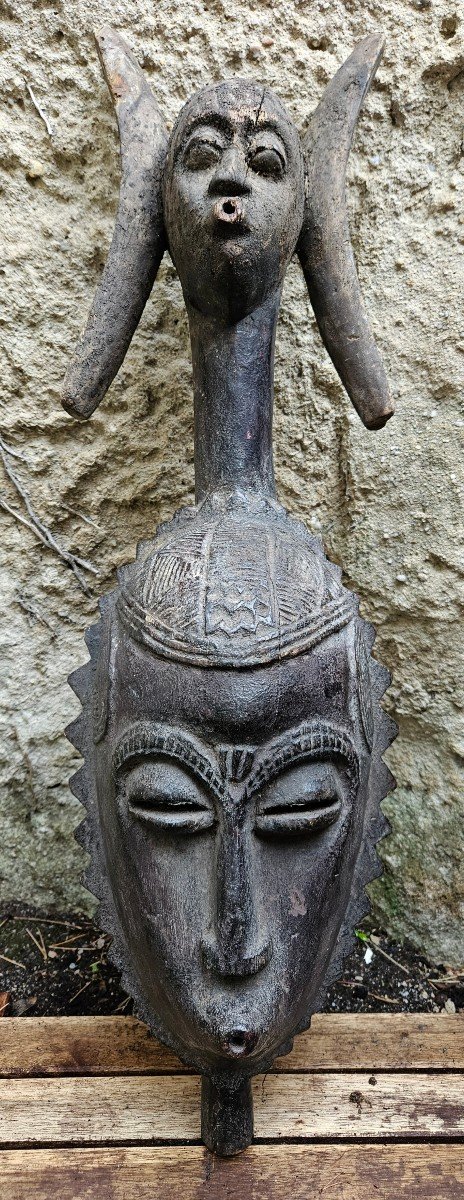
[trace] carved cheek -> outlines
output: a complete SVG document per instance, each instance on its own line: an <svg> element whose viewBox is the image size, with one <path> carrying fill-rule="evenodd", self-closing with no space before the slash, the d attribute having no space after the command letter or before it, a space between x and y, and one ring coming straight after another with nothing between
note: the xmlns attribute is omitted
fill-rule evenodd
<svg viewBox="0 0 464 1200"><path fill-rule="evenodd" d="M206 213L208 177L201 174L188 173L179 170L174 173L167 209L167 227L169 239L179 243L183 253L189 253L189 239L186 240L186 221L188 227L193 224L197 226L203 223Z"/></svg>
<svg viewBox="0 0 464 1200"><path fill-rule="evenodd" d="M345 860L352 858L347 846L357 796L345 770L326 762L316 762L292 767L266 786L257 799L255 830L267 886L267 903L269 912L273 911L273 936L277 958L290 963L301 956L302 962L311 959L331 921L337 922L339 880L345 872Z"/></svg>
<svg viewBox="0 0 464 1200"><path fill-rule="evenodd" d="M178 1002L189 1010L192 1003L188 981L200 971L200 941L213 906L212 887L215 857L216 811L211 797L203 786L177 764L150 761L129 766L118 778L112 824L120 831L114 835L109 827L105 850L115 868L115 896L123 928L138 931L133 946L134 953L141 955L141 970L156 968L156 975L164 980L164 986L177 988Z"/></svg>

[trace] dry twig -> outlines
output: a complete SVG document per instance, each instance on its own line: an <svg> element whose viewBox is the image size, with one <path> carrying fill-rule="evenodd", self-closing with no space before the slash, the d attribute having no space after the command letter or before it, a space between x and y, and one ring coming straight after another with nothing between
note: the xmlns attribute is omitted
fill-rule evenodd
<svg viewBox="0 0 464 1200"><path fill-rule="evenodd" d="M19 607L35 620L42 624L49 629L54 636L56 631L51 621L40 613L40 612L30 600L23 596L23 595L17 588L16 593L15 600Z"/></svg>
<svg viewBox="0 0 464 1200"><path fill-rule="evenodd" d="M98 576L98 570L89 562L61 548L52 533L36 514L32 506L26 491L13 471L8 461L8 456L11 452L0 437L0 454L6 474L25 506L29 517L29 521L20 513L9 505L4 498L0 498L0 505L21 523L28 527L42 543L52 550L70 567L83 591L88 595L90 591L80 571L87 571Z"/></svg>
<svg viewBox="0 0 464 1200"><path fill-rule="evenodd" d="M410 974L409 970L381 948L381 947L371 942L371 940L368 936L366 939L371 947L374 953L380 954L382 957L391 963L406 975Z"/></svg>
<svg viewBox="0 0 464 1200"><path fill-rule="evenodd" d="M38 935L43 951L44 960L47 961L48 956L47 954L47 950L41 929L39 927L38 931Z"/></svg>
<svg viewBox="0 0 464 1200"><path fill-rule="evenodd" d="M54 133L54 129L37 99L30 84L26 80L26 87L32 102L38 114L46 126L47 132L50 137L53 137Z"/></svg>
<svg viewBox="0 0 464 1200"><path fill-rule="evenodd" d="M28 461L25 455L20 451L9 446L2 440L2 446L5 452L11 456L21 460L28 464Z"/></svg>
<svg viewBox="0 0 464 1200"><path fill-rule="evenodd" d="M113 1010L113 1015L115 1015L120 1012L124 1010L130 1002L131 998L132 997L128 996Z"/></svg>
<svg viewBox="0 0 464 1200"><path fill-rule="evenodd" d="M450 972L449 974L435 979L427 978L427 982L435 989L445 989L452 987L462 987L464 979L464 972Z"/></svg>
<svg viewBox="0 0 464 1200"><path fill-rule="evenodd" d="M35 945L41 955L46 962L47 960L47 955L45 947L42 939L42 945L39 941L35 936L30 929L26 927L25 931Z"/></svg>
<svg viewBox="0 0 464 1200"><path fill-rule="evenodd" d="M99 527L97 522L91 518L79 511L72 508L66 504L62 500L59 506L72 515L76 516L83 521L88 524L98 529Z"/></svg>
<svg viewBox="0 0 464 1200"><path fill-rule="evenodd" d="M0 1017L4 1017L7 1013L8 1009L10 1005L11 997L9 992L0 992Z"/></svg>
<svg viewBox="0 0 464 1200"><path fill-rule="evenodd" d="M24 964L10 958L0 953L0 960L5 961L11 964L24 970L27 970Z"/></svg>
<svg viewBox="0 0 464 1200"><path fill-rule="evenodd" d="M56 943L50 944L50 947L54 949L63 948L67 948L71 949L75 948L71 945L85 935L85 931L83 929L81 932L73 936L66 939L60 943Z"/></svg>
<svg viewBox="0 0 464 1200"><path fill-rule="evenodd" d="M74 1002L80 994L90 986L91 980L89 980L80 988L78 992L77 992L70 998L69 1003L70 1004Z"/></svg>
<svg viewBox="0 0 464 1200"><path fill-rule="evenodd" d="M368 997L387 1004L397 1006L402 1002L398 999L394 999L383 995L368 991Z"/></svg>
<svg viewBox="0 0 464 1200"><path fill-rule="evenodd" d="M70 921L66 921L58 919L44 918L40 917L41 924L49 924L58 926L62 926L66 928L73 928L79 930L84 930L85 927L91 927L91 922L84 922L84 925L78 925L77 923ZM12 919L16 921L26 921L30 923L34 918L30 916L19 915L15 915Z"/></svg>

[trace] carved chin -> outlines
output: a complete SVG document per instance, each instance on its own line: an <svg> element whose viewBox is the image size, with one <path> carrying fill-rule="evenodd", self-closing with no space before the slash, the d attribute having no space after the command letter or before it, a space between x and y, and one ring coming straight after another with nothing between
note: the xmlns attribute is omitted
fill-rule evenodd
<svg viewBox="0 0 464 1200"><path fill-rule="evenodd" d="M195 308L206 315L222 320L235 322L243 318L261 306L280 286L279 264L262 263L252 243L249 237L239 239L234 236L225 236L214 245L214 250L209 256L210 263L209 268L212 284L211 289L205 289L199 294L197 288L197 279L192 279L190 288L185 289L186 297Z"/></svg>

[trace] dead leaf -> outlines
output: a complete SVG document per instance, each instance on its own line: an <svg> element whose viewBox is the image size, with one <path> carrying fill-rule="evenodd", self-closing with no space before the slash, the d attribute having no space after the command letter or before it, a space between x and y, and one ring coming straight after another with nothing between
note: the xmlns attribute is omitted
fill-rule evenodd
<svg viewBox="0 0 464 1200"><path fill-rule="evenodd" d="M37 996L31 995L32 996L20 997L14 1002L14 1015L18 1016L22 1016L37 1004Z"/></svg>

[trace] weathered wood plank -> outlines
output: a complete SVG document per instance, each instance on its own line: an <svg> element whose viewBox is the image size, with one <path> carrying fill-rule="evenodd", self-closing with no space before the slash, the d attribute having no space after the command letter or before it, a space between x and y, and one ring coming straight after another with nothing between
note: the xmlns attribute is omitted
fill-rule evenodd
<svg viewBox="0 0 464 1200"><path fill-rule="evenodd" d="M4 1080L0 1082L0 1146L71 1144L106 1144L143 1141L198 1141L200 1134L200 1080L192 1076L126 1076L122 1077L65 1077L34 1080Z"/></svg>
<svg viewBox="0 0 464 1200"><path fill-rule="evenodd" d="M350 1074L327 1074L265 1076L254 1080L255 1120L255 1136L263 1138L317 1137L331 1139L354 1137L380 1138L401 1137L437 1137L445 1139L464 1135L464 1075Z"/></svg>
<svg viewBox="0 0 464 1200"><path fill-rule="evenodd" d="M75 1075L101 1075L187 1072L177 1057L150 1035L146 1025L132 1018L116 1017L84 1017L5 1018L1 1027L0 1050L0 1077Z"/></svg>
<svg viewBox="0 0 464 1200"><path fill-rule="evenodd" d="M464 1069L464 1015L432 1014L332 1014L321 1014L314 1017L310 1030L296 1038L293 1052L276 1063L276 1070L289 1071L353 1069L384 1070ZM0 1077L106 1074L169 1072L187 1072L179 1059L150 1036L145 1025L133 1019L117 1017L12 1018L2 1019L0 1045Z"/></svg>
<svg viewBox="0 0 464 1200"><path fill-rule="evenodd" d="M279 1146L254 1146L236 1159L226 1161L215 1159L202 1147L170 1147L4 1152L0 1153L0 1179L6 1196L14 1200L108 1200L182 1200L224 1200L228 1196L238 1200L279 1200L286 1195L295 1200L307 1200L315 1195L320 1200L438 1200L462 1200L464 1193L464 1147L432 1145L369 1145L307 1146L283 1144Z"/></svg>
<svg viewBox="0 0 464 1200"><path fill-rule="evenodd" d="M355 1138L451 1139L464 1136L464 1075L360 1074L314 1074L265 1075L254 1079L255 1134L258 1139L318 1138L328 1140ZM196 1077L176 1076L75 1077L0 1081L0 1145L4 1147L67 1144L104 1144L159 1140L197 1141L200 1133L199 1081Z"/></svg>

